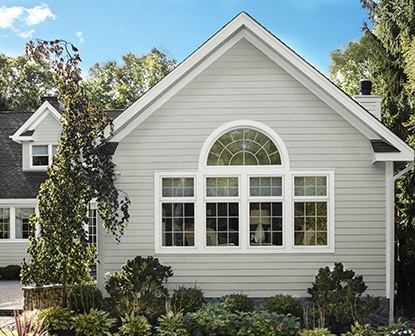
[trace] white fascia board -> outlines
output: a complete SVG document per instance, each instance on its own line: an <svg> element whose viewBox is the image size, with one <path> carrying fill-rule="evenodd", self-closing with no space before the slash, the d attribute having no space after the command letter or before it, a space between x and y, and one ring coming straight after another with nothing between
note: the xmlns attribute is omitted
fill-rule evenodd
<svg viewBox="0 0 415 336"><path fill-rule="evenodd" d="M241 13L224 27L179 65L167 76L132 105L114 121L114 131L110 141L118 142L122 139L182 88L205 69L226 51L243 38L247 39L251 43L290 74L335 111L370 140L375 139L383 139L402 152L391 157L406 161L413 161L413 150L405 143L351 97L344 93L325 76L266 29L245 13ZM381 156L377 155L376 159L383 159L386 155Z"/></svg>
<svg viewBox="0 0 415 336"><path fill-rule="evenodd" d="M373 155L373 162L413 162L414 160L414 151L412 150L404 150L406 151L396 152L384 152L378 153L374 152Z"/></svg>
<svg viewBox="0 0 415 336"><path fill-rule="evenodd" d="M0 207L20 206L36 206L36 205L38 201L36 198L30 199L20 199L16 198L18 199L0 199Z"/></svg>
<svg viewBox="0 0 415 336"><path fill-rule="evenodd" d="M169 74L122 113L119 117L114 120L114 126L113 137L110 136L110 141L115 142L119 142L149 116L204 70L218 58L244 37L238 34L244 26L239 23L238 17L232 21L206 42L181 63Z"/></svg>
<svg viewBox="0 0 415 336"><path fill-rule="evenodd" d="M401 153L375 153L375 161L414 161L414 151L403 141L385 126L380 121L357 102L342 91L327 78L311 65L269 32L256 25L252 25L250 29L256 38L251 38L247 35L248 40L289 73L340 115L370 140L379 139L383 139L398 149Z"/></svg>
<svg viewBox="0 0 415 336"><path fill-rule="evenodd" d="M60 119L61 115L48 101L45 101L33 114L10 138L14 141L20 143L23 141L29 141L33 138L26 136L21 136L19 135L29 130L34 130L47 115L50 114L60 123Z"/></svg>

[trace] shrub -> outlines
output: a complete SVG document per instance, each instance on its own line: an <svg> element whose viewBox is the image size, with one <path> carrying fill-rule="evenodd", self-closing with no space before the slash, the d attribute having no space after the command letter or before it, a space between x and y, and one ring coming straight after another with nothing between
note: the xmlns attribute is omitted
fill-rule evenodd
<svg viewBox="0 0 415 336"><path fill-rule="evenodd" d="M303 314L303 309L301 305L297 299L290 295L280 294L269 298L265 303L263 307L266 311L273 312L280 314L291 314L300 318L302 318Z"/></svg>
<svg viewBox="0 0 415 336"><path fill-rule="evenodd" d="M151 336L151 326L145 316L139 315L134 312L127 314L121 318L122 325L119 328L119 332L115 335L126 336Z"/></svg>
<svg viewBox="0 0 415 336"><path fill-rule="evenodd" d="M374 330L373 330L369 324L362 325L357 322L355 322L355 324L351 326L351 330L341 335L344 336L376 336L380 334Z"/></svg>
<svg viewBox="0 0 415 336"><path fill-rule="evenodd" d="M0 279L3 280L20 280L20 273L21 267L18 265L8 265L8 266L0 268Z"/></svg>
<svg viewBox="0 0 415 336"><path fill-rule="evenodd" d="M122 267L121 272L116 272L108 278L105 287L111 297L114 310L119 314L125 311L130 311L138 306L144 310L150 310L158 313L164 311L165 304L165 300L168 296L168 291L163 285L173 274L170 266L165 266L160 264L158 259L150 256L145 258L138 256L135 259L126 261Z"/></svg>
<svg viewBox="0 0 415 336"><path fill-rule="evenodd" d="M311 309L313 319L317 319L317 327L322 328L327 327L332 331L337 334L347 331L354 322L360 320L360 314L364 305L364 301L362 295L367 288L362 276L358 276L351 270L344 269L342 263L335 263L333 270L328 267L321 268L316 276L312 287L307 290L311 297L312 306ZM369 305L373 311L377 305ZM366 314L371 313L367 309Z"/></svg>
<svg viewBox="0 0 415 336"><path fill-rule="evenodd" d="M39 321L43 320L43 324L50 334L53 334L59 331L63 331L68 330L71 328L73 314L69 309L58 306L54 306L46 309L40 310L37 316L37 320Z"/></svg>
<svg viewBox="0 0 415 336"><path fill-rule="evenodd" d="M172 297L171 304L172 310L177 313L181 311L184 315L190 312L194 312L200 309L206 301L202 290L198 288L194 287L187 288L185 287L180 287L174 291Z"/></svg>
<svg viewBox="0 0 415 336"><path fill-rule="evenodd" d="M327 328L314 328L312 329L306 329L302 330L299 334L301 336L336 336L336 335L331 333Z"/></svg>
<svg viewBox="0 0 415 336"><path fill-rule="evenodd" d="M110 335L109 330L114 326L116 322L116 318L110 318L108 313L100 310L92 309L87 313L83 313L78 315L73 318L73 324L72 326L76 334L76 335L89 336L93 336Z"/></svg>
<svg viewBox="0 0 415 336"><path fill-rule="evenodd" d="M298 318L290 315L279 315L274 313L270 313L266 311L243 312L239 311L234 312L230 312L224 309L221 303L205 304L199 311L192 313L188 313L184 318L184 322L191 335L199 334L204 335L229 336L273 336L277 335L282 336L295 335L298 333L300 325Z"/></svg>
<svg viewBox="0 0 415 336"><path fill-rule="evenodd" d="M97 288L95 284L78 284L73 286L70 293L68 297L68 307L77 313L85 313L90 311L90 309L94 309L101 310L103 307L103 297L101 291Z"/></svg>
<svg viewBox="0 0 415 336"><path fill-rule="evenodd" d="M155 334L158 336L190 336L190 335L183 321L183 315L181 312L175 313L172 310L165 315L159 317L158 321L158 325L156 328L157 333Z"/></svg>
<svg viewBox="0 0 415 336"><path fill-rule="evenodd" d="M221 304L223 308L227 311L232 312L240 311L241 312L248 312L253 310L254 308L253 304L247 295L241 294L231 294L225 296L221 298Z"/></svg>

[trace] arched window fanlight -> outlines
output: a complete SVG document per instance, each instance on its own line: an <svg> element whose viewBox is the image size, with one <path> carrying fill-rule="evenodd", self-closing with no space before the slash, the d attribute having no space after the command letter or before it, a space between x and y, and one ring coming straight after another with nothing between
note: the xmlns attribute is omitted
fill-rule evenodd
<svg viewBox="0 0 415 336"><path fill-rule="evenodd" d="M207 164L209 166L228 166L281 165L281 158L277 147L274 143L268 136L257 130L249 128L237 128L229 131L222 135L211 147L208 155Z"/></svg>

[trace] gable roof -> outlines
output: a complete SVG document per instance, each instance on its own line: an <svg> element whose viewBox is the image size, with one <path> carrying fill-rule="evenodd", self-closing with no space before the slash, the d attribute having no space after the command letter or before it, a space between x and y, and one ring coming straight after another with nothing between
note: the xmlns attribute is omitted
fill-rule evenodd
<svg viewBox="0 0 415 336"><path fill-rule="evenodd" d="M47 101L44 101L42 105L33 113L31 113L30 117L22 124L20 126L16 131L8 135L12 134L11 139L16 142L20 143L23 141L30 141L35 131L36 126L40 124L43 119L49 114L53 116L60 123L60 113L57 108Z"/></svg>
<svg viewBox="0 0 415 336"><path fill-rule="evenodd" d="M168 75L133 104L120 116L114 122L114 130L111 141L119 142L182 88L228 50L242 39L246 39L328 105L370 140L384 143L396 149L396 151L379 151L379 146L373 151L374 161L413 161L414 155L413 150L403 141L387 128L361 105L337 87L326 77L246 13L242 12L238 15L180 64Z"/></svg>
<svg viewBox="0 0 415 336"><path fill-rule="evenodd" d="M33 116L33 112L0 111L0 146L1 150L0 161L0 186L0 198L5 199L9 199L36 198L40 185L46 178L46 172L24 172L22 168L22 145L13 141L9 136L17 131L21 125L28 121Z"/></svg>

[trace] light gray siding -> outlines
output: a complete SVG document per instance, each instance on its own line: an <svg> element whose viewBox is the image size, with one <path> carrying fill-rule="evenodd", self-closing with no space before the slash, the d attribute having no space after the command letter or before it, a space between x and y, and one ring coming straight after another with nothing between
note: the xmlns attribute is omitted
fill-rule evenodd
<svg viewBox="0 0 415 336"><path fill-rule="evenodd" d="M174 276L169 282L170 287L195 284L203 289L207 297L215 297L234 292L242 292L253 297L264 297L283 292L304 297L319 268L338 262L364 276L370 294L384 296L386 279L385 194L385 168L383 163L372 164L372 153L369 141L333 110L282 69L246 41L241 41L219 59L119 143L114 159L121 174L118 180L119 187L130 195L132 202L130 224L120 244L115 244L113 238L105 236L100 250L105 272L114 272L128 258L155 254L154 237L154 171L197 171L200 151L207 137L222 124L239 119L248 119L258 121L272 128L283 140L288 150L291 169L310 169L333 170L335 175L335 253L310 253L216 254L166 254L156 255L162 263L173 266Z"/></svg>
<svg viewBox="0 0 415 336"><path fill-rule="evenodd" d="M26 253L26 249L28 246L28 241L1 241L0 245L0 249L1 261L0 267L4 267L8 265L20 265L23 259L24 258L28 258L28 254Z"/></svg>

